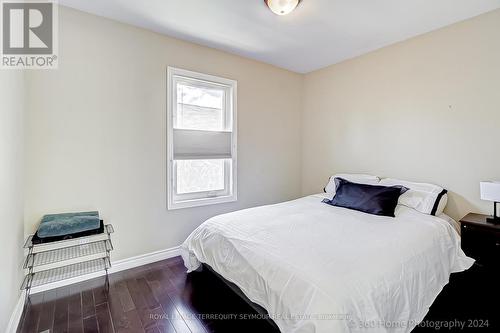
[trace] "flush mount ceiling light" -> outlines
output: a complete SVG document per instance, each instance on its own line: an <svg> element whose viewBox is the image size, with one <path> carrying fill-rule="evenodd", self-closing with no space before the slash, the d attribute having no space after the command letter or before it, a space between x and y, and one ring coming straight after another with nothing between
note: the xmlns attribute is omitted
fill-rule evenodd
<svg viewBox="0 0 500 333"><path fill-rule="evenodd" d="M271 11L278 15L286 15L293 11L297 6L301 0L264 0L264 1Z"/></svg>

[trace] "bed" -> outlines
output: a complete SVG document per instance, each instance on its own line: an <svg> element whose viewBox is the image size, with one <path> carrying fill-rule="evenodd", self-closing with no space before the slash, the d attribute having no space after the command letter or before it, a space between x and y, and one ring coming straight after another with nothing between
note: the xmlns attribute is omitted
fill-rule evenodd
<svg viewBox="0 0 500 333"><path fill-rule="evenodd" d="M474 260L465 256L460 247L460 238L450 219L425 214L398 204L395 218L372 215L321 203L326 195L318 194L283 203L238 211L211 218L197 228L181 246L181 254L189 272L199 269L202 264L207 265L226 280L236 285L248 299L264 308L282 332L409 332L423 319L437 295L447 283L451 273L465 270L472 266Z"/></svg>

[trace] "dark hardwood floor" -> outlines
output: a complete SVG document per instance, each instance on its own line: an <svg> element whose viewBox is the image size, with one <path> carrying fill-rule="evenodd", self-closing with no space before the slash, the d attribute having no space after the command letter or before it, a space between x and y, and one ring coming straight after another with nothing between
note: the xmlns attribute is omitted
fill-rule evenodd
<svg viewBox="0 0 500 333"><path fill-rule="evenodd" d="M449 283L444 288L432 305L427 315L424 320L412 333L435 332L500 332L500 266L492 267L485 267L476 264L465 272L455 273L451 275ZM449 324L451 328L444 326Z"/></svg>
<svg viewBox="0 0 500 333"><path fill-rule="evenodd" d="M186 274L182 259L178 257L109 275L109 293L104 288L104 277L69 286L32 295L31 302L26 311L23 322L18 326L18 332L42 332L46 330L53 332L145 332L149 333L168 332L186 333L191 332L271 332L273 328L266 320L260 320L240 322L236 320L224 320L234 315L247 314L251 315L255 313L253 309L222 282L209 272Z"/></svg>
<svg viewBox="0 0 500 333"><path fill-rule="evenodd" d="M110 288L108 292L104 287L104 278L100 278L46 292L33 295L30 304L25 311L24 321L19 324L18 332L42 332L48 330L52 332L146 332L150 333L169 332L277 332L266 320L252 320L232 319L244 315L255 315L255 311L220 280L208 271L186 274L182 261L179 257L109 275ZM425 327L419 327L413 332L498 332L499 302L499 277L474 266L469 272L453 274L450 282L436 300L424 322L428 322ZM472 320L489 320L488 327L456 329L444 328L442 323L437 330L435 324L430 327L433 322L455 321L465 321ZM493 300L497 303L486 304L487 300ZM478 321L469 325L479 325Z"/></svg>

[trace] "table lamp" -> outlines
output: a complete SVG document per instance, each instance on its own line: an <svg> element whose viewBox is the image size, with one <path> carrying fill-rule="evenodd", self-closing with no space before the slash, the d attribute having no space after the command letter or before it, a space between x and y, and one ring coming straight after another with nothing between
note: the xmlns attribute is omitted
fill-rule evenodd
<svg viewBox="0 0 500 333"><path fill-rule="evenodd" d="M487 219L488 222L497 224L500 223L500 217L497 216L497 212L496 207L497 203L500 202L500 181L486 181L484 182L480 182L480 186L481 198L483 200L489 201L493 201L494 205L494 210L493 217Z"/></svg>

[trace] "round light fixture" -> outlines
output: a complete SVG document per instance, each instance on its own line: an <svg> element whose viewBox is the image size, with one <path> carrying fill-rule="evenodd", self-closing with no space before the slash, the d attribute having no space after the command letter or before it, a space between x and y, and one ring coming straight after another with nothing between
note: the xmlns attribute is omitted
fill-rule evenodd
<svg viewBox="0 0 500 333"><path fill-rule="evenodd" d="M286 15L293 11L297 6L301 0L264 0L264 1L270 9L273 12L278 15Z"/></svg>

